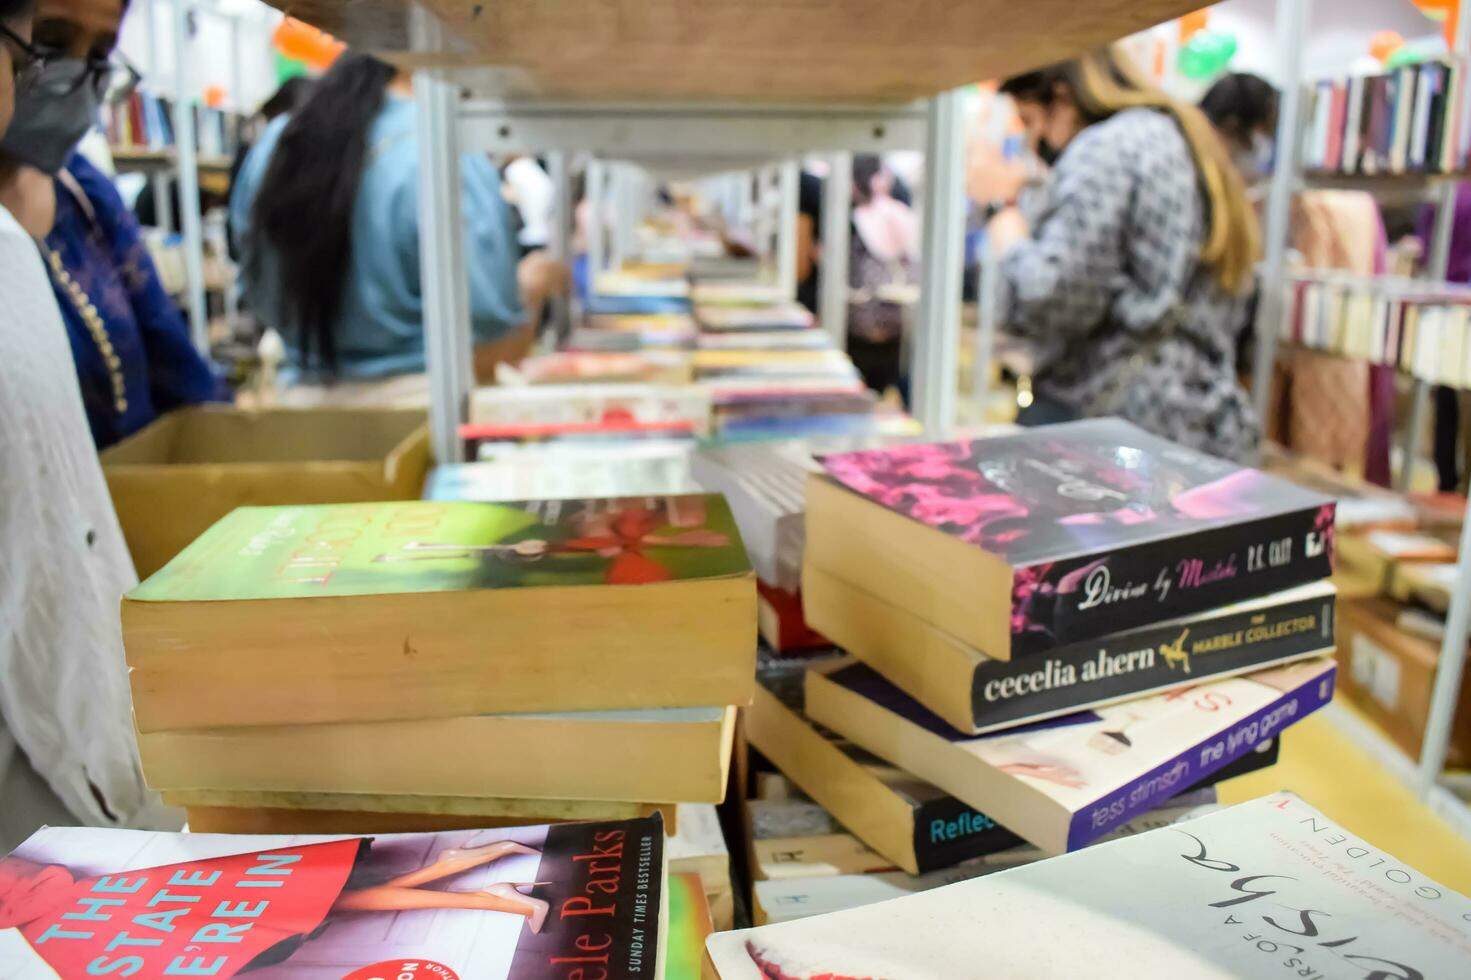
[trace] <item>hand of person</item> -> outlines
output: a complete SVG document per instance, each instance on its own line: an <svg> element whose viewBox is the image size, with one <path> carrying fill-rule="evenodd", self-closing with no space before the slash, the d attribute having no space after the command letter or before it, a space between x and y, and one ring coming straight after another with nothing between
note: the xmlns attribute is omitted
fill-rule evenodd
<svg viewBox="0 0 1471 980"><path fill-rule="evenodd" d="M1014 203L1027 181L1027 169L1020 160L1006 160L1000 147L990 141L978 140L970 143L967 167L967 194L979 206Z"/></svg>
<svg viewBox="0 0 1471 980"><path fill-rule="evenodd" d="M1004 255L1014 243L1030 238L1030 227L1019 209L1015 207L1006 207L992 218L987 227L988 246L992 254L998 257Z"/></svg>

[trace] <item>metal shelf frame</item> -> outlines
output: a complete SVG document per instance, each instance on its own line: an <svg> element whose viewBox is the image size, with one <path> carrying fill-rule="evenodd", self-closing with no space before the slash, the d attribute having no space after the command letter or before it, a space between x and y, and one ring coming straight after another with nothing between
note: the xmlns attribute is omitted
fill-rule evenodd
<svg viewBox="0 0 1471 980"><path fill-rule="evenodd" d="M1256 326L1255 399L1260 417L1266 418L1272 372L1277 356L1292 194L1308 180L1315 184L1323 182L1321 176L1305 177L1301 163L1302 105L1305 86L1301 60L1309 34L1313 0L1278 0L1276 14L1284 83L1279 109L1276 164L1270 189L1264 233L1266 248ZM1335 718L1373 748L1390 770L1415 787L1420 796L1464 831L1471 827L1471 808L1442 786L1448 742L1457 707L1468 642L1471 638L1471 521L1463 522L1455 587L1452 591L1420 758L1414 761L1386 740L1367 738L1360 725L1347 725L1345 712ZM1418 182L1433 189L1438 207L1427 267L1430 279L1446 279L1458 182L1454 177L1421 178ZM1408 474L1419 451L1419 436L1428 407L1429 383L1417 381L1403 472ZM1471 53L1471 17L1461 16L1452 54L1463 59Z"/></svg>
<svg viewBox="0 0 1471 980"><path fill-rule="evenodd" d="M590 153L606 167L622 161L669 167L703 167L707 172L777 163L782 177L781 220L795 224L797 174L793 160L804 153L834 153L825 202L822 323L836 337L845 324L850 170L846 153L927 150L921 313L912 372L916 416L930 435L943 436L954 422L964 220L961 104L958 93L945 93L922 103L866 106L842 105L588 104L463 98L458 86L432 69L419 69L414 80L421 127L419 205L427 369L430 376L432 445L440 461L459 461L463 452L458 435L473 384L470 320L458 179L458 160L461 153ZM416 51L450 52L453 42L435 15L415 4L409 25ZM565 163L560 169L556 236L565 235L572 221ZM779 261L794 267L794 244L777 247ZM785 269L780 282L794 289L793 269ZM597 243L590 242L590 258L603 259Z"/></svg>

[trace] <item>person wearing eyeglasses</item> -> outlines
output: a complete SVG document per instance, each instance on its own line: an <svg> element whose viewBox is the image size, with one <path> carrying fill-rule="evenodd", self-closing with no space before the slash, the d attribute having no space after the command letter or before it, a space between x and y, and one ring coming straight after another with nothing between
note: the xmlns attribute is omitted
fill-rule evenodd
<svg viewBox="0 0 1471 980"><path fill-rule="evenodd" d="M0 203L0 537L6 556L0 564L0 854L9 851L42 825L85 825L177 829L178 816L162 809L143 783L134 744L118 608L120 598L137 580L93 445L62 315L35 240ZM31 17L34 0L0 0L0 138L5 136L16 99L26 100L44 67L44 54L32 41Z"/></svg>
<svg viewBox="0 0 1471 980"><path fill-rule="evenodd" d="M179 308L162 284L134 219L110 179L74 149L97 120L102 102L125 95L138 82L138 74L113 54L126 3L122 0L38 0L27 56L34 79L17 98L13 122L0 144L0 200L38 243L66 324L94 443L101 450L140 430L163 413L179 407L228 397L222 382L193 345Z"/></svg>

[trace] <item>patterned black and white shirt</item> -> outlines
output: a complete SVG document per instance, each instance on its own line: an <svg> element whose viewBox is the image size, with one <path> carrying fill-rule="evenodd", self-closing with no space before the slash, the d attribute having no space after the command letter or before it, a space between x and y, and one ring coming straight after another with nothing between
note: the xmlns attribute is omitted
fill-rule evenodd
<svg viewBox="0 0 1471 980"><path fill-rule="evenodd" d="M1032 237L1011 247L1001 261L1010 329L1032 340L1037 348L1036 390L1082 411L1120 415L1166 438L1217 455L1242 461L1254 453L1260 433L1254 410L1236 375L1235 330L1243 322L1245 298L1225 294L1199 258L1207 230L1207 202L1187 143L1172 117L1153 109L1130 109L1090 126L1073 139L1058 160L1044 206L1034 223ZM1171 320L1175 326L1161 340L1161 325Z"/></svg>

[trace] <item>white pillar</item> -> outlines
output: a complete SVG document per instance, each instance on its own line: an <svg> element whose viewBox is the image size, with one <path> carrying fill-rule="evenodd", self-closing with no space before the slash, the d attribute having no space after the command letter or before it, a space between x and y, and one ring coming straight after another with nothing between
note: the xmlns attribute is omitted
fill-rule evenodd
<svg viewBox="0 0 1471 980"><path fill-rule="evenodd" d="M959 92L951 91L934 97L929 104L923 211L923 248L919 313L915 329L911 375L913 413L931 438L946 438L954 423L958 380L956 370L958 352L965 222L962 103Z"/></svg>
<svg viewBox="0 0 1471 980"><path fill-rule="evenodd" d="M414 90L418 113L419 181L419 238L426 365L431 385L431 432L436 459L442 464L463 461L463 447L458 431L465 418L473 377L470 312L459 172L458 89L424 70L415 73ZM417 48L435 50L442 39L440 24L432 14L416 6L411 10Z"/></svg>
<svg viewBox="0 0 1471 980"><path fill-rule="evenodd" d="M1421 794L1427 797L1436 786L1443 772L1448 743L1459 705L1461 684L1468 644L1471 640L1471 519L1463 522L1455 583L1450 592L1450 604L1432 692L1432 698L1419 764ZM1448 267L1451 237L1450 228L1455 209L1456 185L1448 182L1442 192L1432 255L1432 274L1444 280ZM1453 52L1463 62L1471 50L1471 11L1462 9L1458 24ZM1413 460L1406 458L1405 467L1413 466ZM1428 393L1417 392L1417 396L1428 397Z"/></svg>
<svg viewBox="0 0 1471 980"><path fill-rule="evenodd" d="M605 189L607 166L601 159L593 158L588 161L585 172L585 192L587 205L588 225L586 230L587 240L588 265L587 272L589 297L598 296L598 280L606 259L605 219L606 198Z"/></svg>
<svg viewBox="0 0 1471 980"><path fill-rule="evenodd" d="M175 58L174 128L179 189L179 204L186 276L186 306L192 339L197 348L207 355L209 349L208 322L203 273L203 241L199 200L197 139L195 121L196 98L193 85L192 58L188 28L191 5L185 0L173 0L172 36Z"/></svg>
<svg viewBox="0 0 1471 980"><path fill-rule="evenodd" d="M819 314L822 327L831 337L839 349L845 348L847 332L850 250L852 177L852 157L850 153L838 152L829 157L829 172L824 182L821 241Z"/></svg>
<svg viewBox="0 0 1471 980"><path fill-rule="evenodd" d="M570 265L573 260L571 241L575 220L570 168L570 154L565 151L554 151L548 154L547 158L553 189L552 223L549 234L548 248L551 256L557 260ZM557 295L552 298L552 317L554 330L558 337L565 337L571 329L570 301L567 296Z"/></svg>
<svg viewBox="0 0 1471 980"><path fill-rule="evenodd" d="M1277 350L1285 281L1285 263L1288 244L1291 199L1299 170L1302 88L1302 58L1310 20L1311 0L1277 0L1276 30L1280 39L1280 76L1283 81L1279 106L1275 164L1267 203L1264 233L1265 248L1255 329L1256 352L1253 373L1253 397L1256 411L1265 429Z"/></svg>
<svg viewBox="0 0 1471 980"><path fill-rule="evenodd" d="M783 162L779 172L779 200L776 258L776 282L783 295L789 299L795 298L797 285L796 229L800 176L799 163L794 159Z"/></svg>

